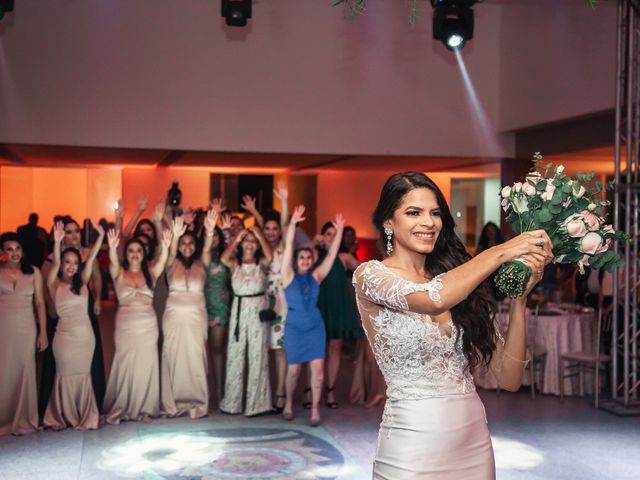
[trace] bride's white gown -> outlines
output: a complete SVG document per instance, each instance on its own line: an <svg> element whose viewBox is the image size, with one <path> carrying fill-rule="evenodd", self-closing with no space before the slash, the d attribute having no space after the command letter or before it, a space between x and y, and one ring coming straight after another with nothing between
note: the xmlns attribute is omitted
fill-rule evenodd
<svg viewBox="0 0 640 480"><path fill-rule="evenodd" d="M375 357L387 384L387 400L378 437L378 444L372 477L377 480L433 479L444 480L486 480L495 478L495 463L484 408L475 390L472 375L465 369L466 360L462 350L462 337L456 341L457 329L451 322L452 337L444 335L428 315L409 312L405 296L418 291L428 292L432 299L436 300L443 283L437 277L426 283L414 283L401 278L379 261L362 263L353 276L359 308Z"/></svg>

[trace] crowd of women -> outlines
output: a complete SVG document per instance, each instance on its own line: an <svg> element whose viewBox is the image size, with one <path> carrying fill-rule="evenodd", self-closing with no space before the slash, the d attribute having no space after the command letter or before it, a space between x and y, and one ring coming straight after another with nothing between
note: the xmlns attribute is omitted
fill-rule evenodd
<svg viewBox="0 0 640 480"><path fill-rule="evenodd" d="M0 434L24 434L45 428L86 430L123 421L149 421L157 417L203 417L218 408L222 413L252 415L276 412L288 420L294 417L293 399L303 364L308 364L304 406L310 409L310 425L318 425L323 394L328 408L338 408L335 392L344 340L353 340L357 362L349 399L370 405L384 401L384 384L363 336L350 279L358 264L356 235L340 215L325 224L312 242L298 226L304 219L304 206L297 207L289 219L286 187L279 185L275 192L283 207L281 212L258 212L253 197L243 197L244 218L228 213L221 199L214 199L207 210L181 210L160 200L149 218L142 218L148 206L144 194L128 225L124 225L124 209L118 203L113 224L80 225L68 216L57 217L50 234L49 254L41 265L35 265L24 250L25 239L14 233L3 233L0 244L4 258L0 265L0 412ZM107 382L105 374L99 318L108 284L113 286L117 299L114 333L114 354Z"/></svg>

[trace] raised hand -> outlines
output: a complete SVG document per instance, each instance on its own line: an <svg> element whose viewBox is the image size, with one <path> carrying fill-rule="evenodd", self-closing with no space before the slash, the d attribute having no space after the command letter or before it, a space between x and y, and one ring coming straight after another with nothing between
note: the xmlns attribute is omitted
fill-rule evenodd
<svg viewBox="0 0 640 480"><path fill-rule="evenodd" d="M274 189L273 193L281 202L282 203L287 201L288 195L288 189L286 185L283 181L279 181L277 185L277 189Z"/></svg>
<svg viewBox="0 0 640 480"><path fill-rule="evenodd" d="M255 202L255 197L251 197L250 195L244 195L242 199L243 203L239 206L248 212L252 213L256 211Z"/></svg>
<svg viewBox="0 0 640 480"><path fill-rule="evenodd" d="M304 205L300 205L296 206L292 214L290 221L294 225L301 222L305 220L304 214L306 209Z"/></svg>
<svg viewBox="0 0 640 480"><path fill-rule="evenodd" d="M120 241L120 236L119 232L114 229L110 229L107 234L107 239L108 245L110 249L117 249L119 245Z"/></svg>
<svg viewBox="0 0 640 480"><path fill-rule="evenodd" d="M181 216L177 216L176 218L172 220L171 224L172 228L172 232L173 236L178 238L180 237L185 233L187 226L185 223L184 218Z"/></svg>
<svg viewBox="0 0 640 480"><path fill-rule="evenodd" d="M246 231L252 233L255 235L256 239L260 240L262 237L262 232L260 228L256 225L255 225L251 227Z"/></svg>
<svg viewBox="0 0 640 480"><path fill-rule="evenodd" d="M231 228L231 214L229 213L224 213L220 218L220 226L222 230L226 230Z"/></svg>
<svg viewBox="0 0 640 480"><path fill-rule="evenodd" d="M345 222L344 216L340 213L338 213L335 219L332 223L338 232L342 232L344 230Z"/></svg>
<svg viewBox="0 0 640 480"><path fill-rule="evenodd" d="M105 233L104 229L100 223L95 223L91 220L89 220L93 228L94 229L98 232L99 238L103 238L105 234Z"/></svg>
<svg viewBox="0 0 640 480"><path fill-rule="evenodd" d="M221 198L215 198L211 200L210 207L211 210L218 214L221 214L226 208L224 204L224 200Z"/></svg>
<svg viewBox="0 0 640 480"><path fill-rule="evenodd" d="M125 213L125 209L122 200L118 200L114 208L114 212L116 219L120 219L124 218Z"/></svg>
<svg viewBox="0 0 640 480"><path fill-rule="evenodd" d="M218 214L213 208L207 212L204 222L204 226L207 233L212 233L214 230L216 225Z"/></svg>
<svg viewBox="0 0 640 480"><path fill-rule="evenodd" d="M526 254L521 257L529 267L532 273L525 291L522 296L524 297L528 296L535 286L542 278L544 274L544 266L548 263L546 255L539 253L535 253L531 254Z"/></svg>
<svg viewBox="0 0 640 480"><path fill-rule="evenodd" d="M164 197L160 197L158 201L155 206L154 211L152 218L157 221L162 221L163 218L165 213L165 201Z"/></svg>
<svg viewBox="0 0 640 480"><path fill-rule="evenodd" d="M168 249L171 243L173 235L172 234L171 230L165 228L162 232L162 238L161 242L162 246L164 249Z"/></svg>
<svg viewBox="0 0 640 480"><path fill-rule="evenodd" d="M55 223L53 232L54 242L58 244L62 242L62 238L63 239L65 234L64 231L64 226L62 221L59 221Z"/></svg>
<svg viewBox="0 0 640 480"><path fill-rule="evenodd" d="M142 212L143 211L148 207L148 199L147 194L143 192L143 193L140 194L138 201L138 211Z"/></svg>

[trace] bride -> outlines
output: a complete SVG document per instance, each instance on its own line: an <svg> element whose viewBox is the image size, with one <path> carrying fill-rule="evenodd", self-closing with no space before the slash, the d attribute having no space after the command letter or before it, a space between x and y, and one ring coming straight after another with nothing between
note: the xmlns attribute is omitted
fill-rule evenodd
<svg viewBox="0 0 640 480"><path fill-rule="evenodd" d="M382 262L372 261L362 264L356 271L353 278L360 312L367 335L388 388L373 472L374 479L402 480L407 479L495 479L495 464L484 408L475 390L471 370L481 364L487 364L503 389L514 391L519 388L525 364L525 297L541 278L544 266L552 260L550 239L542 230L522 234L503 244L491 248L471 259L454 232L455 224L442 193L434 183L422 173L404 172L390 176L384 186L372 220L386 242L387 257ZM509 326L505 340L493 322L495 306L483 281L503 263L520 257L527 263L533 273L525 294L511 301Z"/></svg>

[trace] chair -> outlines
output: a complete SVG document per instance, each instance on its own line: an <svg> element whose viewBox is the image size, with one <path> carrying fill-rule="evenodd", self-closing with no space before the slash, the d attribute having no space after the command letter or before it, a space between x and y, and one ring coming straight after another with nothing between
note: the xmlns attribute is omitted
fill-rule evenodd
<svg viewBox="0 0 640 480"><path fill-rule="evenodd" d="M585 370L594 371L594 398L595 408L599 408L600 376L600 372L605 370L607 364L611 361L611 356L601 353L603 342L603 338L606 334L611 332L612 324L612 313L603 317L602 310L598 310L594 339L591 351L569 352L561 355L559 364L560 394L562 400L564 396L564 379L567 378L578 376L579 380L579 394L584 397L584 382ZM570 372L565 374L566 369Z"/></svg>
<svg viewBox="0 0 640 480"><path fill-rule="evenodd" d="M535 393L536 375L539 379L539 388L541 393L543 390L543 383L547 352L545 347L536 344L536 337L538 325L539 307L537 303L532 316L527 317L526 326L526 355L530 362L526 367L525 372L528 368L530 378L531 390L531 398L535 401Z"/></svg>

